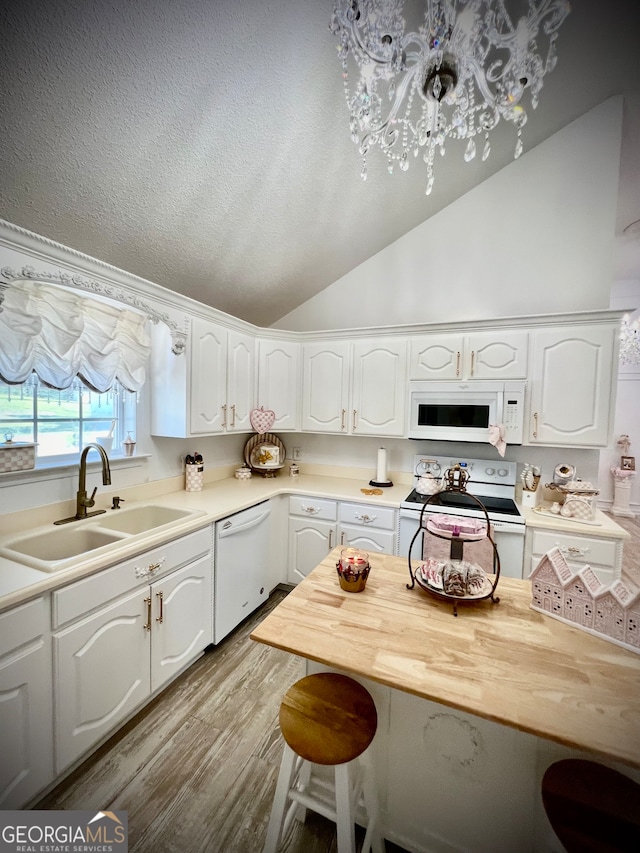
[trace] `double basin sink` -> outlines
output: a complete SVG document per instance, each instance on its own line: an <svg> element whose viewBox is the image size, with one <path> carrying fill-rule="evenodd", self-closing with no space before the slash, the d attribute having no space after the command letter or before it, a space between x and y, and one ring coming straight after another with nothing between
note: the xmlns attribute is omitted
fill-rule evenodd
<svg viewBox="0 0 640 853"><path fill-rule="evenodd" d="M133 537L183 522L191 518L205 514L199 510L187 510L150 504L144 504L121 510L113 510L103 514L60 526L52 525L0 541L0 555L43 571L51 572L67 567L76 559L90 552L95 552Z"/></svg>

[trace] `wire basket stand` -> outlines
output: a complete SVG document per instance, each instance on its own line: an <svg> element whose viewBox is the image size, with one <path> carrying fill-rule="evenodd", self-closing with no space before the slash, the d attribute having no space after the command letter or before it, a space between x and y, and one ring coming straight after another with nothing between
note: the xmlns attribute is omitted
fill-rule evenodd
<svg viewBox="0 0 640 853"><path fill-rule="evenodd" d="M455 595L434 587L421 577L419 568L414 569L412 565L412 553L414 544L422 532L441 540L449 541L449 561L453 563L463 563L465 542L477 542L479 537L465 538L465 533L455 532L438 532L428 527L425 516L428 516L427 506L442 505L440 498L441 492L430 495L425 501L422 507L419 525L410 543L408 555L408 566L411 582L406 584L407 589L413 589L417 583L419 587L438 599L450 602L453 607L453 615L458 616L457 604L473 602L489 599L494 603L498 603L500 599L495 593L500 575L500 560L496 544L492 536L490 520L485 506L478 497L467 491L467 483L470 478L467 471L457 464L445 472L445 484L444 492L452 492L463 493L477 505L484 518L486 533L482 538L490 543L492 554L492 567L493 581L486 575L486 581L479 594L469 595ZM423 559L422 553L419 560Z"/></svg>

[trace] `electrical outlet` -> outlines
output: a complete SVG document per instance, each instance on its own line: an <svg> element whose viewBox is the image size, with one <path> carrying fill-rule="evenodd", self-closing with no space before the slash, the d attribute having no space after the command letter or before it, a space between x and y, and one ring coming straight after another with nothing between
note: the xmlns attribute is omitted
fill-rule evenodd
<svg viewBox="0 0 640 853"><path fill-rule="evenodd" d="M292 450L292 459L295 461L299 461L301 458L301 448L297 447L293 447Z"/></svg>

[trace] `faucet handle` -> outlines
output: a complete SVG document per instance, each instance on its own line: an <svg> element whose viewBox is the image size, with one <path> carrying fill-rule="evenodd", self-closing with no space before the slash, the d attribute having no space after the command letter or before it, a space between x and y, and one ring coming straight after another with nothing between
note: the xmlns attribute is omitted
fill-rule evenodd
<svg viewBox="0 0 640 853"><path fill-rule="evenodd" d="M94 506L95 502L95 496L97 491L97 487L94 487L93 491L90 498L87 501L86 506Z"/></svg>

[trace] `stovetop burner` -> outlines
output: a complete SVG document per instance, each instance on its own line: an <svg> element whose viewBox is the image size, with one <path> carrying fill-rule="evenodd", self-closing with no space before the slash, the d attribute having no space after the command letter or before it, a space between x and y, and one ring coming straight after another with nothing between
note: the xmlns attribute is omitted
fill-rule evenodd
<svg viewBox="0 0 640 853"><path fill-rule="evenodd" d="M449 492L445 491L439 493L431 502L431 507L456 508L461 508L473 510L478 508L476 503L469 495L462 492ZM504 515L520 516L520 512L514 500L507 498L483 495L477 495L486 508L488 513L498 513ZM418 509L431 496L420 494L414 489L406 499L404 503L415 504Z"/></svg>

